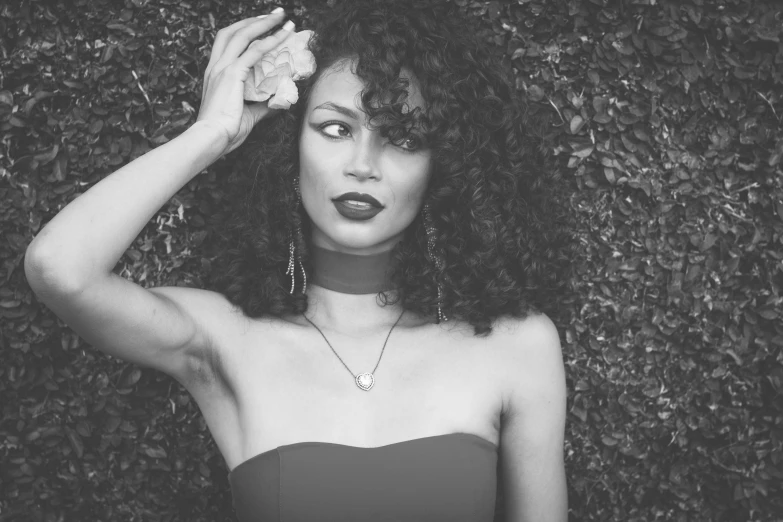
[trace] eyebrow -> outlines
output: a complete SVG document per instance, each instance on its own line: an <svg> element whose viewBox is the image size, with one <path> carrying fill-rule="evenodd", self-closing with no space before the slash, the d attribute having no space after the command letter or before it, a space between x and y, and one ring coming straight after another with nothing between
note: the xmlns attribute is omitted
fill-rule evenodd
<svg viewBox="0 0 783 522"><path fill-rule="evenodd" d="M359 120L358 114L354 111L346 107L329 102L326 102L314 108L313 111L320 109L327 109L335 111L354 119Z"/></svg>
<svg viewBox="0 0 783 522"><path fill-rule="evenodd" d="M326 102L314 108L313 111L320 109L332 110L340 113L356 120L360 119L356 112L346 107L330 102ZM414 130L421 132L422 128L420 124L414 127Z"/></svg>

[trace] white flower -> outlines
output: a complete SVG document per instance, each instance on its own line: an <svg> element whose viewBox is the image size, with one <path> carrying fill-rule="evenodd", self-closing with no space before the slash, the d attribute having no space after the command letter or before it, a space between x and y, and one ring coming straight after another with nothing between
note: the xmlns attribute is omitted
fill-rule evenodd
<svg viewBox="0 0 783 522"><path fill-rule="evenodd" d="M309 29L292 35L279 47L264 55L258 63L254 65L244 84L244 99L250 101L264 101L269 100L268 106L273 109L289 109L292 104L298 102L298 90L294 81L305 79L312 75L316 69L315 58L306 46L313 32Z"/></svg>

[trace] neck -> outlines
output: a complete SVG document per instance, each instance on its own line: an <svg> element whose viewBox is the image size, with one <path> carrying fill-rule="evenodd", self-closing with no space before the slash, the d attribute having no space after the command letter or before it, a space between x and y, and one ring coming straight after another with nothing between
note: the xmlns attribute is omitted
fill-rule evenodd
<svg viewBox="0 0 783 522"><path fill-rule="evenodd" d="M394 288L390 280L392 268L392 249L377 254L361 255L344 253L311 244L309 248L314 269L312 283L326 289L342 293L355 295L374 294Z"/></svg>
<svg viewBox="0 0 783 522"><path fill-rule="evenodd" d="M347 334L363 335L379 328L389 328L400 316L403 307L399 304L383 306L378 296L378 292L385 292L392 299L396 297L396 292L390 280L393 260L391 250L369 255L361 255L344 253L311 244L309 249L313 266L313 275L307 291L309 305L306 316L324 330L331 330ZM403 316L400 325L407 319Z"/></svg>
<svg viewBox="0 0 783 522"><path fill-rule="evenodd" d="M347 294L308 284L308 309L305 315L323 330L341 333L347 335L363 336L374 332L379 329L388 330L400 316L403 310L400 304L382 306L376 294ZM398 328L405 324L408 313L404 315L399 324ZM389 291L390 298L396 291Z"/></svg>

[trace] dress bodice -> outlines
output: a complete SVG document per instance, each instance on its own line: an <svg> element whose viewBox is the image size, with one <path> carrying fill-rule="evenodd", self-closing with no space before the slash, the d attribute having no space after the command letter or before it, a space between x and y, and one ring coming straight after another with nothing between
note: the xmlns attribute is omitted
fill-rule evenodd
<svg viewBox="0 0 783 522"><path fill-rule="evenodd" d="M444 435L421 438L373 448L364 448L324 442L303 442L282 446L255 456L239 464L229 474L234 506L240 522L357 522L361 521L386 522L396 521L415 522L492 522L495 510L497 446L482 437L466 433L453 433Z"/></svg>

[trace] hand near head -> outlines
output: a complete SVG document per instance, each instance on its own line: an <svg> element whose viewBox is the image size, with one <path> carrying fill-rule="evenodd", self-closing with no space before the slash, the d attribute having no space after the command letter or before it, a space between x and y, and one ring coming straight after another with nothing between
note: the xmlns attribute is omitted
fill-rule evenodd
<svg viewBox="0 0 783 522"><path fill-rule="evenodd" d="M275 109L269 109L267 102L246 103L243 96L245 81L252 72L252 67L266 54L284 42L293 32L293 22L288 22L278 32L259 40L255 39L267 32L283 21L285 15L282 10L262 18L251 18L240 21L218 31L205 74L201 103L197 121L206 121L223 131L228 139L228 145L223 154L233 151L245 140L255 125Z"/></svg>

